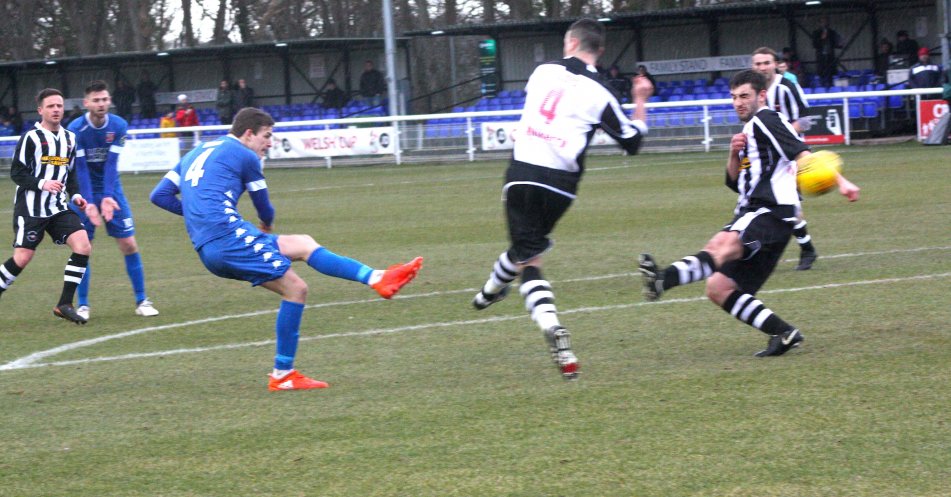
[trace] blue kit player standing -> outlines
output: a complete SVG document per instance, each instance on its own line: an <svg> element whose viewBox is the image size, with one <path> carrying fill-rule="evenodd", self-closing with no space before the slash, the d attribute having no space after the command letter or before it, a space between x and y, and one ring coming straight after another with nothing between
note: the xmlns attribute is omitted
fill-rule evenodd
<svg viewBox="0 0 951 497"><path fill-rule="evenodd" d="M108 87L104 81L92 81L85 90L84 104L88 112L70 123L68 129L77 135L76 172L81 194L89 200L84 209L73 208L80 216L92 242L96 227L105 223L107 234L116 239L119 248L124 256L126 269L135 295L136 306L135 313L141 316L154 316L159 313L146 296L144 270L135 237L135 229L131 210L124 195L117 168L119 155L123 147L128 126L124 119L108 112L111 101ZM90 312L89 300L90 268L88 268L78 290L78 313L88 320Z"/></svg>
<svg viewBox="0 0 951 497"><path fill-rule="evenodd" d="M384 298L389 299L414 278L422 265L422 258L418 257L406 264L392 266L386 270L375 270L355 260L337 255L320 245L309 235L283 235L271 234L275 212L270 202L260 160L271 146L273 117L257 108L244 108L236 114L229 134L218 140L202 144L189 153L160 181L151 194L152 203L184 218L186 230L200 259L209 271L220 277L245 281L279 294L282 298L276 321L276 353L273 371L269 378L269 391L325 388L329 384L306 377L293 368L299 337L299 330L308 290L307 285L290 266L293 261L304 261L319 273L363 283L374 289ZM238 201L246 190L261 221L258 227L243 219L237 208Z"/></svg>

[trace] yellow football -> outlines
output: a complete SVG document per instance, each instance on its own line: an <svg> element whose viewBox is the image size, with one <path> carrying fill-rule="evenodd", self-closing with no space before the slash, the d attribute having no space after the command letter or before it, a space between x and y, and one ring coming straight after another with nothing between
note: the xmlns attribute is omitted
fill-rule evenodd
<svg viewBox="0 0 951 497"><path fill-rule="evenodd" d="M842 164L841 157L833 151L822 150L811 154L802 159L797 161L797 182L800 192L806 195L815 196L821 195L837 187L836 177L841 172Z"/></svg>

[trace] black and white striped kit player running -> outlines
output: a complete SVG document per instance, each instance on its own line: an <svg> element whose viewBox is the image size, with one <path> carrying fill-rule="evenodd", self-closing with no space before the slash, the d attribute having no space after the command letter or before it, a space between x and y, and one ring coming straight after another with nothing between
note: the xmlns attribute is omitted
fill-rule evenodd
<svg viewBox="0 0 951 497"><path fill-rule="evenodd" d="M625 114L614 92L594 67L604 45L604 29L596 20L582 19L569 28L564 41L564 59L543 64L536 68L526 86L526 102L519 125L519 135L506 176L503 193L510 245L498 258L488 279L473 300L473 306L480 311L505 298L512 283L521 275L520 293L533 320L543 333L554 362L566 379L577 379L579 363L571 348L570 333L559 321L552 284L544 278L541 269L543 255L553 246L549 236L556 224L573 203L584 168L585 151L596 129L603 129L630 154L636 154L647 129L645 103L654 89L646 77L635 80L633 95L636 104L633 119Z"/></svg>
<svg viewBox="0 0 951 497"><path fill-rule="evenodd" d="M670 288L706 279L706 294L711 300L737 319L769 335L767 348L757 353L759 357L782 355L803 341L802 333L765 306L755 295L774 270L791 236L799 202L796 184L796 166L794 161L811 153L789 122L781 115L765 106L767 78L759 72L749 70L736 73L730 83L734 108L741 120L745 122L742 132L732 137L727 173L727 186L739 194L732 220L705 245L704 249L661 270L651 254L641 254L639 268L643 277L645 298L654 301ZM858 187L839 176L840 191L852 201L858 199Z"/></svg>
<svg viewBox="0 0 951 497"><path fill-rule="evenodd" d="M67 244L73 251L64 269L64 285L59 302L53 309L54 315L83 325L87 321L75 312L72 303L75 292L85 273L91 248L84 228L78 216L67 207L70 202L84 208L85 203L71 170L76 151L75 134L60 126L63 113L63 98L59 90L45 89L37 96L38 110L42 120L34 128L23 135L17 144L11 167L11 178L16 184L13 221L14 235L14 255L0 266L0 294L8 290L29 262L45 235L49 234L55 244Z"/></svg>

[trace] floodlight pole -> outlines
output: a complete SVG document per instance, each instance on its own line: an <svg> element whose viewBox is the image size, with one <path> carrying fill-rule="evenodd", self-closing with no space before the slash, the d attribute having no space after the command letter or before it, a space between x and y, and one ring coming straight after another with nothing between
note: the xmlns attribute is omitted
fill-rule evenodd
<svg viewBox="0 0 951 497"><path fill-rule="evenodd" d="M385 56L389 114L391 116L397 116L400 114L399 107L395 63L395 37L392 10L392 0L383 0L382 4L384 28ZM396 164L401 164L400 135L399 124L395 120L392 124L395 135L393 139Z"/></svg>
<svg viewBox="0 0 951 497"><path fill-rule="evenodd" d="M942 4L944 24L944 33L941 39L942 57L942 66L946 71L951 65L951 43L951 0L943 0Z"/></svg>

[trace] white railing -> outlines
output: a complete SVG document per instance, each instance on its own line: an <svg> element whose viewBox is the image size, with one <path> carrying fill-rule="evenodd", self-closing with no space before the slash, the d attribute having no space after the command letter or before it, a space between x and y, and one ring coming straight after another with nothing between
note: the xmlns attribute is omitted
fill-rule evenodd
<svg viewBox="0 0 951 497"><path fill-rule="evenodd" d="M474 160L481 158L506 156L509 152L482 152L478 145L480 131L478 124L483 121L504 120L521 114L521 110L500 110L402 116L362 117L279 122L275 126L276 130L292 131L296 128L324 128L358 126L394 126L398 135L393 160L397 165L408 159L415 162L431 160ZM728 147L730 137L739 129L739 124L713 123L713 116L732 112L731 98L647 103L648 109L665 109L700 108L700 110L685 110L683 115L691 117L692 124L668 127L653 127L645 148L657 150L683 148L709 151L713 145ZM827 100L842 101L844 115L843 122L846 144L851 144L850 100L877 97L914 97L914 106L906 110L916 113L923 95L940 94L941 88L853 92L841 92L804 95L808 101ZM193 147L195 140L211 139L227 132L227 125L128 130L130 139L152 138L162 133L193 133L193 138L183 140L183 153ZM379 163L387 160L380 156L366 157L327 157L322 159L329 168L333 161L343 163ZM0 160L9 160L16 137L2 137L0 141ZM321 162L320 157L303 161L308 165ZM921 123L918 115L918 138L921 139ZM301 162L301 159L283 159L290 162ZM886 102L882 114L889 109ZM450 133L439 132L450 128Z"/></svg>

